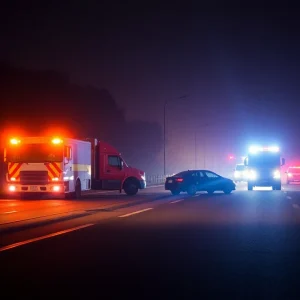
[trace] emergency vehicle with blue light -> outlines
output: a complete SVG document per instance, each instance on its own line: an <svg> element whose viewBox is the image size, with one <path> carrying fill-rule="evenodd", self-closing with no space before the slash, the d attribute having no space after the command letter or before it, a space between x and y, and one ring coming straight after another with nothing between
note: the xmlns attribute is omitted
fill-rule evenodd
<svg viewBox="0 0 300 300"><path fill-rule="evenodd" d="M273 190L281 190L281 172L280 168L285 164L285 159L281 157L280 149L276 146L269 146L265 147L257 146L252 146L249 150L248 156L244 159L244 165L247 166L248 190L253 190L253 187L262 186L271 186Z"/></svg>

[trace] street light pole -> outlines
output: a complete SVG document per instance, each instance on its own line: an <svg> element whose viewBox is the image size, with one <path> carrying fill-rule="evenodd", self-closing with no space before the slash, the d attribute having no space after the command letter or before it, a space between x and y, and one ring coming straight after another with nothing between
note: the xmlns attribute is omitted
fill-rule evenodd
<svg viewBox="0 0 300 300"><path fill-rule="evenodd" d="M163 139L164 145L164 174L166 177L166 108L167 102L165 102L164 105L164 122L163 127L164 125L164 131L163 135L164 135Z"/></svg>
<svg viewBox="0 0 300 300"><path fill-rule="evenodd" d="M195 137L194 135L195 141L194 139L195 145L195 154L194 152L195 158L194 156L195 164L195 171L197 168L197 135L195 130Z"/></svg>

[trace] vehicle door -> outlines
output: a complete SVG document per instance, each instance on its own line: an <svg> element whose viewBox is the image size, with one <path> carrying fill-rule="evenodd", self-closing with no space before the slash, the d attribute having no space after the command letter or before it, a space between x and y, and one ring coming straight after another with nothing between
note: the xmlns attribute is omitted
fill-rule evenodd
<svg viewBox="0 0 300 300"><path fill-rule="evenodd" d="M205 181L205 185L207 189L218 190L222 190L222 181L220 176L213 172L209 171L205 171L205 177L206 177Z"/></svg>
<svg viewBox="0 0 300 300"><path fill-rule="evenodd" d="M192 184L196 185L198 191L200 188L200 175L198 171L193 171L190 175L190 184Z"/></svg>
<svg viewBox="0 0 300 300"><path fill-rule="evenodd" d="M103 187L105 189L117 190L121 188L121 184L122 184L125 173L122 159L117 155L106 155L106 162L104 170Z"/></svg>
<svg viewBox="0 0 300 300"><path fill-rule="evenodd" d="M202 171L198 171L196 173L198 174L196 175L197 181L197 187L198 191L205 190L205 186L206 180L204 173Z"/></svg>

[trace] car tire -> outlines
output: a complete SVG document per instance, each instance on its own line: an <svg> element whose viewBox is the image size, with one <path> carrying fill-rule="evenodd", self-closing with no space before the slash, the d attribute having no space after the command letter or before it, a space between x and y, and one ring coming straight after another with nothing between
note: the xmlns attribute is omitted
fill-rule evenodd
<svg viewBox="0 0 300 300"><path fill-rule="evenodd" d="M172 195L179 195L181 191L179 190L171 190Z"/></svg>
<svg viewBox="0 0 300 300"><path fill-rule="evenodd" d="M196 185L193 184L189 186L187 190L188 195L192 196L196 194L197 190L197 189Z"/></svg>
<svg viewBox="0 0 300 300"><path fill-rule="evenodd" d="M227 188L222 191L226 194L230 194L232 191L232 189L228 188Z"/></svg>

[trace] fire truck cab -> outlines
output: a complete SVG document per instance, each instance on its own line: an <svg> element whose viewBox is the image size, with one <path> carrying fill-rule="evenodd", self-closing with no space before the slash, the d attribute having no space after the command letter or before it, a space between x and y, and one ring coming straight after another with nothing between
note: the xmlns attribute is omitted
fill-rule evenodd
<svg viewBox="0 0 300 300"><path fill-rule="evenodd" d="M24 137L22 138L13 138L5 145L4 152L4 160L6 172L5 179L5 191L13 194L38 193L46 193L56 195L65 194L69 194L79 199L82 190L89 190L91 187L91 171L90 156L91 150L89 142L66 138L52 137Z"/></svg>

